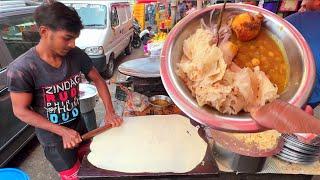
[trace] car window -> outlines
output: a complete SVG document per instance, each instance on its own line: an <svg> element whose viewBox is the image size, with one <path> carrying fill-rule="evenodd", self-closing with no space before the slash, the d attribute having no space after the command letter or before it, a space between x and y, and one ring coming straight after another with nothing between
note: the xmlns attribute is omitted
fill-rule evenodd
<svg viewBox="0 0 320 180"><path fill-rule="evenodd" d="M121 24L125 23L127 20L125 9L126 8L122 6L118 8L118 13Z"/></svg>
<svg viewBox="0 0 320 180"><path fill-rule="evenodd" d="M39 42L40 38L39 34L37 30L36 24L31 14L28 15L18 16L12 16L8 18L6 18L2 21L0 21L0 31L1 37L5 43L13 59L17 58L19 56L34 46Z"/></svg>
<svg viewBox="0 0 320 180"><path fill-rule="evenodd" d="M130 6L126 6L125 10L126 8L126 11L127 19L131 19L132 17Z"/></svg>
<svg viewBox="0 0 320 180"><path fill-rule="evenodd" d="M119 25L119 19L117 9L117 7L113 6L111 9L111 23L112 27L115 27Z"/></svg>
<svg viewBox="0 0 320 180"><path fill-rule="evenodd" d="M69 4L69 6L73 7L77 12L78 13L85 28L88 27L104 27L107 23L106 15L107 11L107 9L105 5L91 4Z"/></svg>

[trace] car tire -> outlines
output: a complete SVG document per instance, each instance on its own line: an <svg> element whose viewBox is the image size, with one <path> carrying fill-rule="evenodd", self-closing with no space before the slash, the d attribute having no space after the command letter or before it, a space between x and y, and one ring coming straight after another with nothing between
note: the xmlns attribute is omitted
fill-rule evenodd
<svg viewBox="0 0 320 180"><path fill-rule="evenodd" d="M130 41L127 47L126 46L125 53L126 55L130 55L132 52L133 47L132 49L132 44Z"/></svg>
<svg viewBox="0 0 320 180"><path fill-rule="evenodd" d="M134 47L136 49L140 48L142 43L140 39L133 39L132 43L132 47Z"/></svg>
<svg viewBox="0 0 320 180"><path fill-rule="evenodd" d="M114 72L114 58L112 54L109 59L109 61L107 65L107 69L102 73L102 77L105 78L107 78L108 79L112 77Z"/></svg>

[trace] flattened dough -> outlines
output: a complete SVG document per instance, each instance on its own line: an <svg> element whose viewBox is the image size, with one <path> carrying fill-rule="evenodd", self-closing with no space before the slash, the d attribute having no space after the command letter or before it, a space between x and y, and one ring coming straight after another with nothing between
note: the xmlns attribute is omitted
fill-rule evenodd
<svg viewBox="0 0 320 180"><path fill-rule="evenodd" d="M111 129L93 138L93 140L90 147L91 151L88 156L89 162L99 168L116 171L130 173L136 173L147 172L152 173L169 172L180 173L189 172L202 162L206 152L207 144L198 134L198 129L191 124L188 118L180 115L157 115L153 116L125 117L123 123L120 127Z"/></svg>

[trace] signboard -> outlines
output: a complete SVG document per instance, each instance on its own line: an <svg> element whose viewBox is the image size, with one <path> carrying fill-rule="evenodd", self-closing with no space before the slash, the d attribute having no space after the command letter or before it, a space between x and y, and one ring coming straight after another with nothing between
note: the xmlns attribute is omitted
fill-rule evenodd
<svg viewBox="0 0 320 180"><path fill-rule="evenodd" d="M133 15L137 20L142 29L144 29L145 25L145 5L142 3L137 3L139 4L134 4L133 13Z"/></svg>

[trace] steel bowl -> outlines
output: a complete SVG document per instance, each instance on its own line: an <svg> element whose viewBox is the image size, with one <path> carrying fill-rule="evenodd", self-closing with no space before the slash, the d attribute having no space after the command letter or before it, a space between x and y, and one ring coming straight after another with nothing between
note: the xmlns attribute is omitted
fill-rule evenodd
<svg viewBox="0 0 320 180"><path fill-rule="evenodd" d="M182 55L183 41L196 31L200 24L201 17L208 23L211 11L216 9L213 18L216 22L220 10L223 6L219 4L195 12L181 20L171 31L168 36L161 53L161 62L160 71L162 80L165 88L173 101L183 112L196 121L200 123L211 127L218 130L240 132L255 132L263 130L255 121L251 119L249 113L240 113L237 115L230 115L222 114L210 107L201 107L197 104L196 100L191 94L187 87L180 79L175 72L178 63ZM262 25L277 38L283 45L284 51L286 54L290 70L288 85L285 91L280 95L280 99L288 102L298 107L303 106L309 97L315 80L315 66L312 53L307 43L301 34L289 23L277 15L267 10L255 6L243 4L237 4L233 3L226 6L225 13L250 12L254 14L261 13L266 17Z"/></svg>
<svg viewBox="0 0 320 180"><path fill-rule="evenodd" d="M163 95L156 95L149 98L149 100L150 104L155 108L162 109L167 107L171 105L172 105L173 102L172 101L170 98L170 97ZM153 103L153 101L155 101L156 100L163 100L167 102L169 104L165 106L158 105Z"/></svg>
<svg viewBox="0 0 320 180"><path fill-rule="evenodd" d="M89 112L93 110L96 104L96 99L98 92L95 86L94 86L90 84L81 83L79 84L80 98L79 96L80 102L80 109L81 113L85 113Z"/></svg>

